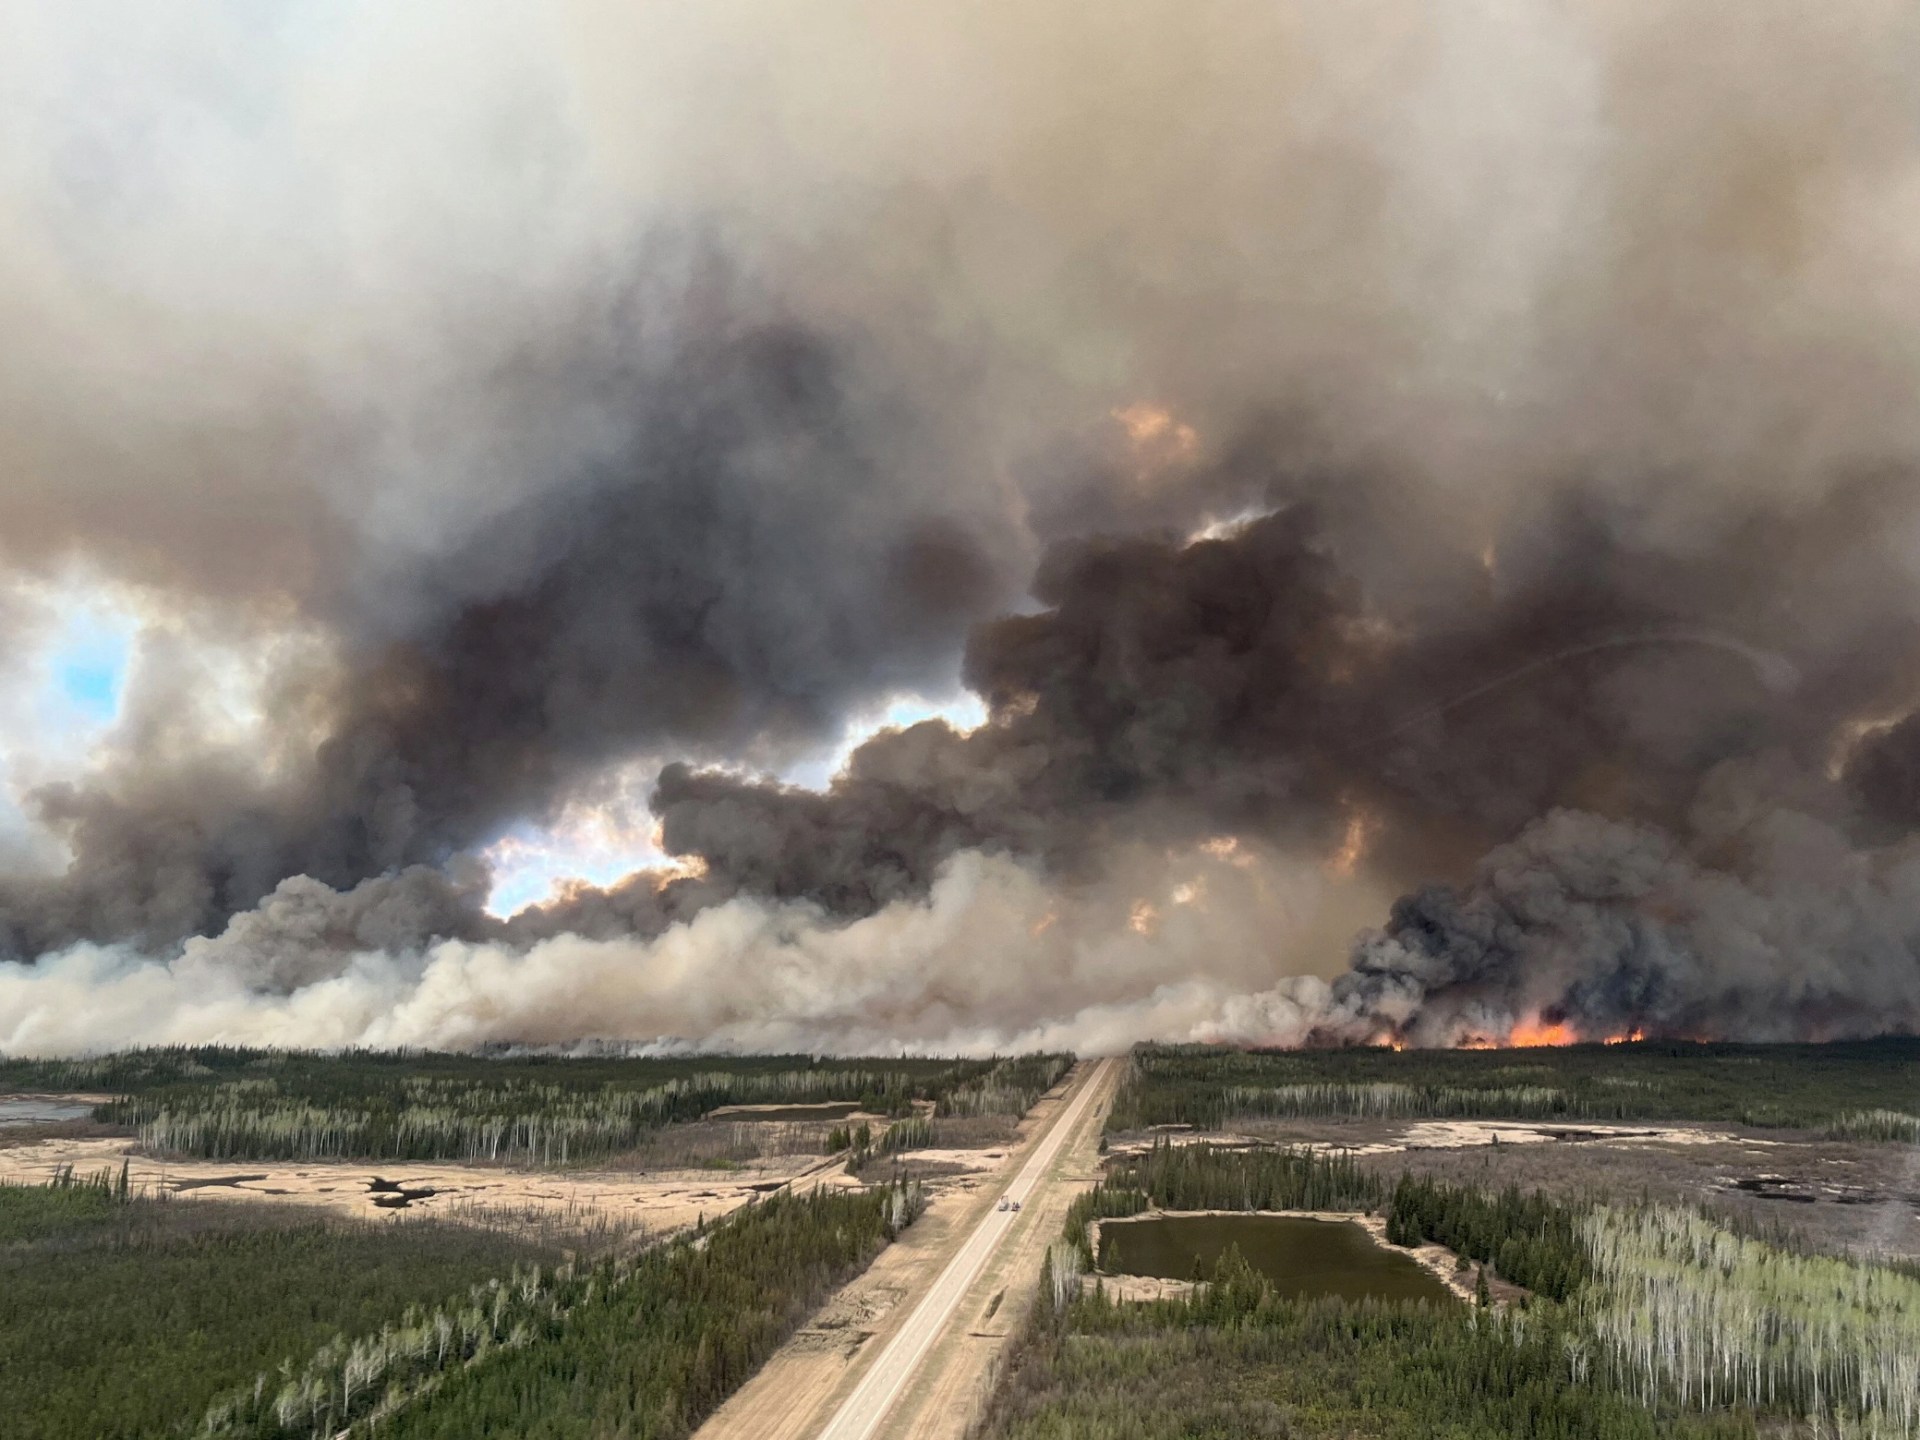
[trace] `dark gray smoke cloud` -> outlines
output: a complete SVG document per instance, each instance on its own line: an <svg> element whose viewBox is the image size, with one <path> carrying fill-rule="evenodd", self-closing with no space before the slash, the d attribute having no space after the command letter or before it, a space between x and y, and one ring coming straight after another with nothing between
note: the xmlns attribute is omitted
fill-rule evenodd
<svg viewBox="0 0 1920 1440"><path fill-rule="evenodd" d="M100 781L43 788L29 802L73 852L65 874L0 891L8 950L27 955L83 939L165 944L222 924L293 874L343 888L409 864L440 864L483 845L512 820L540 815L603 767L646 752L763 756L832 735L843 708L862 695L933 682L957 649L966 623L1007 590L1005 521L936 486L937 466L902 476L886 453L917 425L911 412L858 413L852 362L825 338L792 326L734 325L718 317L659 373L632 372L605 354L542 381L602 388L624 434L620 444L490 521L412 583L435 603L395 637L368 623L349 633L336 673L317 683L301 676L275 704L320 709L321 739L289 776L264 782L214 755L156 768L151 748L133 751ZM290 691L322 682L318 696Z"/></svg>
<svg viewBox="0 0 1920 1440"><path fill-rule="evenodd" d="M1715 767L1735 757L1780 749L1817 772L1858 710L1898 701L1920 658L1904 616L1827 605L1827 593L1898 557L1876 554L1873 534L1911 522L1908 492L1883 489L1873 505L1844 490L1829 503L1858 522L1832 527L1827 513L1753 514L1713 551L1673 557L1634 540L1625 517L1591 513L1578 497L1527 519L1506 561L1461 560L1445 592L1404 610L1375 608L1367 586L1344 565L1345 537L1312 500L1297 500L1214 539L1167 535L1068 542L1050 552L1033 584L1044 610L982 625L968 642L965 677L990 706L990 723L964 736L936 722L869 741L824 794L672 766L654 799L668 848L759 894L818 897L832 908L862 911L923 888L954 851L996 846L1070 870L1117 830L1183 839L1238 832L1328 849L1351 811L1371 812L1387 835L1386 864L1429 866L1423 836L1469 857L1554 806L1584 803L1630 819L1678 823ZM1416 552L1424 539L1378 514L1364 544ZM1390 494L1395 480L1345 475L1347 487Z"/></svg>
<svg viewBox="0 0 1920 1440"><path fill-rule="evenodd" d="M1051 3L1009 12L724 0L680 13L579 0L529 9L414 0L321 33L209 17L179 34L128 4L107 24L23 19L0 69L0 615L58 582L110 590L143 627L124 712L84 756L53 765L4 743L8 785L37 828L0 878L0 955L1 1046L102 1043L115 1023L147 1035L464 1041L593 1026L827 1046L892 1031L917 1043L1112 1043L1143 1034L1454 1038L1550 1011L1583 1032L1854 1033L1884 1022L1914 952L1904 854L1920 818L1920 416L1912 336L1920 322L1920 157L1909 114L1920 27L1897 0L1710 8L1624 0L1449 7ZM652 773L662 846L682 863L495 919L476 858L515 824L546 822L632 766ZM819 792L766 779L896 692L944 690L959 678L989 709L970 733L934 721L869 738ZM96 995L103 1030L64 1018Z"/></svg>

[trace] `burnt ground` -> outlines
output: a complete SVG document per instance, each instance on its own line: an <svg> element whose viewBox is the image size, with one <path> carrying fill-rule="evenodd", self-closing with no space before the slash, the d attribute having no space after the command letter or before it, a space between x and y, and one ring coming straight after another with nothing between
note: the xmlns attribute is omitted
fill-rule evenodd
<svg viewBox="0 0 1920 1440"><path fill-rule="evenodd" d="M1785 1231L1801 1243L1823 1251L1920 1256L1920 1148L1904 1144L1839 1141L1806 1131L1658 1124L1642 1127L1543 1126L1564 1137L1537 1142L1395 1148L1359 1155L1361 1166L1389 1178L1406 1171L1444 1181L1499 1188L1510 1184L1567 1198L1605 1198L1697 1205L1759 1231ZM1282 1143L1354 1147L1403 1147L1411 1126L1404 1122L1322 1120L1255 1123L1235 1126L1235 1133ZM1617 1133L1637 1129L1689 1136L1689 1143L1637 1138Z"/></svg>

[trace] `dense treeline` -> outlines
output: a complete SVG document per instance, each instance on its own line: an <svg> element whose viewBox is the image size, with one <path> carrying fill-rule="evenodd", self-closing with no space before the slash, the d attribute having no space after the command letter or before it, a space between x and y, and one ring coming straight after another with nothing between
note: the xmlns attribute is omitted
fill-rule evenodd
<svg viewBox="0 0 1920 1440"><path fill-rule="evenodd" d="M876 1154L883 1156L931 1147L935 1144L935 1125L928 1117L915 1116L893 1122L882 1134L875 1149Z"/></svg>
<svg viewBox="0 0 1920 1440"><path fill-rule="evenodd" d="M1031 1054L997 1061L983 1074L970 1076L946 1087L937 1098L936 1115L941 1117L1022 1116L1067 1073L1073 1062L1072 1056L1060 1054Z"/></svg>
<svg viewBox="0 0 1920 1440"><path fill-rule="evenodd" d="M1621 1387L1651 1403L1666 1398L1690 1407L1738 1404L1813 1419L1827 1432L1906 1437L1920 1434L1920 1280L1888 1267L1789 1252L1754 1239L1738 1236L1695 1213L1671 1209L1597 1207L1580 1228L1597 1280L1583 1295L1581 1309L1602 1358L1602 1369Z"/></svg>
<svg viewBox="0 0 1920 1440"><path fill-rule="evenodd" d="M1069 1207L1064 1225L1064 1235L1067 1246L1074 1256L1075 1273L1089 1269L1094 1263L1091 1241L1091 1224L1097 1220L1130 1218L1148 1209L1151 1203L1147 1196L1137 1189L1116 1187L1103 1182L1076 1197Z"/></svg>
<svg viewBox="0 0 1920 1440"><path fill-rule="evenodd" d="M1498 1050L1395 1051L1377 1047L1298 1051L1245 1051L1194 1045L1140 1047L1108 1121L1109 1132L1166 1124L1219 1128L1237 1119L1348 1116L1394 1118L1456 1117L1619 1121L1677 1119L1834 1129L1857 1138L1909 1139L1908 1117L1883 1110L1886 1095L1920 1093L1920 1038L1824 1045L1747 1045L1664 1042Z"/></svg>
<svg viewBox="0 0 1920 1440"><path fill-rule="evenodd" d="M118 1170L107 1169L86 1175L76 1175L70 1166L62 1166L45 1184L31 1185L0 1180L0 1244L38 1240L109 1219L131 1197L127 1164L123 1161Z"/></svg>
<svg viewBox="0 0 1920 1440"><path fill-rule="evenodd" d="M645 1253L624 1270L605 1269L568 1278L576 1296L557 1316L533 1303L520 1335L446 1374L420 1397L377 1420L363 1422L354 1433L400 1440L464 1440L483 1435L511 1435L527 1440L620 1436L635 1440L685 1436L753 1372L831 1291L862 1270L897 1226L912 1217L905 1191L885 1187L867 1192L827 1191L764 1200L702 1236Z"/></svg>
<svg viewBox="0 0 1920 1440"><path fill-rule="evenodd" d="M1382 1180L1362 1170L1350 1155L1286 1149L1228 1149L1205 1144L1179 1145L1161 1142L1142 1153L1117 1159L1107 1168L1106 1187L1140 1190L1156 1207L1174 1210L1335 1210L1376 1208L1387 1194Z"/></svg>
<svg viewBox="0 0 1920 1440"><path fill-rule="evenodd" d="M610 1304L642 1317L653 1307L667 1307L708 1334L727 1329L751 1351L770 1310L739 1308L747 1292L725 1271L750 1266L767 1278L766 1245L797 1241L792 1268L804 1278L809 1264L842 1269L853 1254L858 1262L918 1214L918 1190L896 1185L849 1199L773 1197L716 1230L702 1245L689 1239L636 1259L608 1258L595 1265L516 1269L437 1307L414 1307L373 1334L335 1337L299 1367L285 1366L231 1392L211 1406L198 1434L271 1440L332 1436L357 1423L363 1433L387 1433L399 1425L397 1413L465 1371L487 1369L512 1351L545 1345L556 1364L568 1364L576 1338L606 1324L601 1310ZM657 1351L645 1363L657 1401L647 1407L658 1416L673 1407L688 1413L711 1407L744 1377L737 1365L699 1368L699 1337L647 1332L634 1340ZM477 1415L503 1391L492 1377L471 1398ZM773 1277L774 1294L795 1277ZM715 1318L725 1306L733 1309L731 1322Z"/></svg>
<svg viewBox="0 0 1920 1440"><path fill-rule="evenodd" d="M110 1172L91 1182L58 1187L0 1187L0 1431L11 1440L117 1440L187 1434L218 1394L286 1361L296 1363L339 1335L367 1334L416 1303L435 1303L495 1274L557 1258L536 1247L492 1232L407 1218L375 1224L316 1221L311 1212L234 1203L120 1198L118 1176Z"/></svg>
<svg viewBox="0 0 1920 1440"><path fill-rule="evenodd" d="M1474 1088L1378 1082L1366 1083L1320 1083L1270 1086L1236 1085L1224 1091L1224 1113L1233 1117L1279 1119L1336 1116L1364 1118L1485 1118L1495 1116L1528 1119L1565 1119L1572 1101L1565 1091L1538 1085L1515 1085Z"/></svg>
<svg viewBox="0 0 1920 1440"><path fill-rule="evenodd" d="M1659 1414L1576 1368L1569 1321L1553 1307L1501 1315L1459 1306L1287 1300L1230 1254L1213 1281L1191 1299L1116 1306L1097 1293L1056 1306L1046 1288L1034 1322L1011 1358L978 1434L991 1440L1427 1440L1656 1440L1749 1440L1758 1433L1748 1419Z"/></svg>
<svg viewBox="0 0 1920 1440"><path fill-rule="evenodd" d="M1839 1116L1828 1126L1828 1133L1835 1138L1920 1144L1920 1116L1883 1108L1848 1112Z"/></svg>
<svg viewBox="0 0 1920 1440"><path fill-rule="evenodd" d="M1513 1186L1496 1195L1403 1175L1392 1191L1386 1215L1386 1234L1390 1243L1410 1247L1426 1242L1438 1243L1469 1259L1491 1266L1495 1274L1527 1290L1555 1299L1567 1299L1587 1280L1590 1270L1580 1228L1581 1211L1537 1194L1523 1194Z"/></svg>
<svg viewBox="0 0 1920 1440"><path fill-rule="evenodd" d="M557 1165L595 1160L636 1147L667 1125L697 1119L722 1106L844 1102L890 1116L911 1116L916 1101L936 1103L954 1114L999 1113L1010 1104L1023 1111L1071 1062L1063 1056L1030 1056L1007 1060L826 1060L808 1056L629 1058L534 1056L492 1058L405 1052L263 1052L212 1047L145 1051L78 1061L0 1061L0 1088L109 1089L119 1098L95 1112L99 1119L131 1127L153 1149L216 1159L478 1160Z"/></svg>

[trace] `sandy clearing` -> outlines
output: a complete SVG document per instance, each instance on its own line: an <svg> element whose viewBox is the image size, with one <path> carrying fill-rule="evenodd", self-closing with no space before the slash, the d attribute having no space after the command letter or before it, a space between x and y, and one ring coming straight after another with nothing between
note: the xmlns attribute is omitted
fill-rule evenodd
<svg viewBox="0 0 1920 1440"><path fill-rule="evenodd" d="M94 1092L38 1091L0 1091L0 1100L39 1101L67 1104L98 1106L112 1103L117 1097L111 1094Z"/></svg>
<svg viewBox="0 0 1920 1440"><path fill-rule="evenodd" d="M1110 1300L1125 1303L1145 1303L1163 1300L1185 1299L1199 1288L1198 1282L1145 1276L1082 1274L1080 1278L1080 1291L1083 1296L1090 1296L1097 1290Z"/></svg>
<svg viewBox="0 0 1920 1440"><path fill-rule="evenodd" d="M138 1153L130 1139L55 1139L0 1151L0 1182L43 1183L64 1165L81 1175L128 1166L132 1188L185 1199L275 1201L315 1206L362 1219L424 1214L457 1220L552 1222L569 1226L599 1223L658 1234L721 1217L777 1184L851 1184L837 1159L801 1155L763 1158L731 1170L617 1171L531 1171L440 1162L212 1161L154 1157ZM438 1193L398 1211L375 1206L367 1182L376 1176Z"/></svg>
<svg viewBox="0 0 1920 1440"><path fill-rule="evenodd" d="M1159 1132L1145 1138L1136 1136L1114 1146L1115 1153L1142 1153L1157 1143L1180 1145L1209 1144L1226 1148L1285 1146L1289 1148L1367 1156L1403 1153L1412 1150L1447 1150L1502 1145L1572 1144L1589 1145L1720 1145L1736 1138L1732 1131L1701 1126L1669 1126L1582 1122L1521 1122L1466 1120L1414 1121L1387 1138L1354 1142L1316 1138L1293 1139L1188 1130ZM1741 1135L1740 1144L1770 1147L1782 1142Z"/></svg>
<svg viewBox="0 0 1920 1440"><path fill-rule="evenodd" d="M999 1172L1006 1164L1011 1147L1001 1146L991 1150L927 1148L901 1152L899 1159L929 1166L943 1166L983 1175Z"/></svg>

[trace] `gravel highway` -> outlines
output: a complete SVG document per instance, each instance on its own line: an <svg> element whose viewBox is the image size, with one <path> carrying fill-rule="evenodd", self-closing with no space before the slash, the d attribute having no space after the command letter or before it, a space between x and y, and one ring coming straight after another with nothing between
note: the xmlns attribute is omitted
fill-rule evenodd
<svg viewBox="0 0 1920 1440"><path fill-rule="evenodd" d="M1113 1058L1096 1061L1078 1077L1077 1091L1036 1145L1028 1159L1002 1193L1007 1200L1021 1202L1022 1210L991 1208L820 1434L820 1440L871 1440L905 1392L940 1335L952 1323L964 1297L996 1251L1003 1245L1049 1178L1046 1173L1092 1102L1108 1088L1102 1083L1124 1060Z"/></svg>

